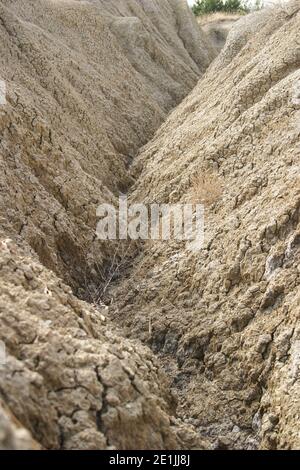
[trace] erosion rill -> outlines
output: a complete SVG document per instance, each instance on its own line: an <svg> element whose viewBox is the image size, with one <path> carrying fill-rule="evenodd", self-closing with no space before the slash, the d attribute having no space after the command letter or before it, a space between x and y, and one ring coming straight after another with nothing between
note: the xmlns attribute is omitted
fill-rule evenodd
<svg viewBox="0 0 300 470"><path fill-rule="evenodd" d="M207 36L199 29L184 0L96 0L83 2L62 0L0 0L1 79L6 85L6 103L0 106L0 345L6 352L0 363L0 448L93 449L299 449L300 373L299 283L300 227L299 141L300 129L300 1L244 17L235 24L219 57ZM205 205L205 246L197 253L186 251L184 243L144 242L105 292L104 305L80 301L103 282L113 255L110 244L96 240L96 207L103 202L116 204L119 193L127 192L133 202L174 203L196 201Z"/></svg>

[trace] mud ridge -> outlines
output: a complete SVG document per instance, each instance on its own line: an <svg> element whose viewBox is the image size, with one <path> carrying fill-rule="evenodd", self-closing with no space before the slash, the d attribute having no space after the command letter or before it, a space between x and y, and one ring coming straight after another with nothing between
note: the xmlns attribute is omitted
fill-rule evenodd
<svg viewBox="0 0 300 470"><path fill-rule="evenodd" d="M299 449L299 347L300 343L299 316L300 197L299 174L300 6L297 0L285 6L243 17L234 25L220 54L198 26L184 0L140 0L42 1L0 0L1 78L7 85L7 103L0 107L0 347L0 448L94 449ZM118 195L125 190L134 202L189 202L196 199L206 205L206 241L200 253L188 252L184 243L147 242L123 247L117 257L115 244L101 243L95 237L96 207L103 202L117 204ZM220 187L217 198L208 197L194 185L198 178Z"/></svg>

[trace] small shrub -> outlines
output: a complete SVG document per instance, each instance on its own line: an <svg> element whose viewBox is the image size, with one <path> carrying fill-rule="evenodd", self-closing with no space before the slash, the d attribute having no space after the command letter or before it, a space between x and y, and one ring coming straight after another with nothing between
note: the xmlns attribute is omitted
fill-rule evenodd
<svg viewBox="0 0 300 470"><path fill-rule="evenodd" d="M191 185L192 199L192 203L197 204L202 204L206 206L210 206L215 203L221 198L223 191L224 187L223 182L220 177L212 173L208 172L202 172L197 174L192 178Z"/></svg>
<svg viewBox="0 0 300 470"><path fill-rule="evenodd" d="M249 8L248 8L246 0L197 0L195 4L192 8L192 10L196 16L203 15L211 13L220 12L226 12L230 13L235 12L245 13L249 12ZM261 0L257 0L257 5L262 3Z"/></svg>
<svg viewBox="0 0 300 470"><path fill-rule="evenodd" d="M260 10L264 7L264 3L263 0L255 0L254 7L253 5L253 10L256 11Z"/></svg>

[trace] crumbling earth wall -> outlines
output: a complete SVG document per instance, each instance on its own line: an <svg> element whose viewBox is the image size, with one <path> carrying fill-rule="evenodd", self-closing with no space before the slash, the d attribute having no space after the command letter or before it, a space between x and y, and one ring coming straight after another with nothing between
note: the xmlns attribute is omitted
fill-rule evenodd
<svg viewBox="0 0 300 470"><path fill-rule="evenodd" d="M140 175L131 193L131 200L162 203L195 202L195 175L206 177L222 192L210 205L205 204L205 244L198 253L189 252L183 242L146 242L143 252L120 285L112 290L111 317L123 325L125 334L140 337L160 356L181 398L181 416L188 420L217 448L299 448L299 421L300 401L299 378L299 322L300 186L299 182L300 132L300 6L298 0L283 8L272 9L244 17L232 29L225 47L190 95L178 106L135 162L133 172ZM200 195L198 202L203 203L203 188ZM204 184L209 194L214 188ZM149 340L149 321L153 335Z"/></svg>

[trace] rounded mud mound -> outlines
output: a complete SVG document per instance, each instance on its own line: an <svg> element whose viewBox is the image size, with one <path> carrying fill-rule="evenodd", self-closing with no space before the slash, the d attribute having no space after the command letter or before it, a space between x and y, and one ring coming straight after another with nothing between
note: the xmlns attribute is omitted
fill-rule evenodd
<svg viewBox="0 0 300 470"><path fill-rule="evenodd" d="M171 115L134 163L133 171L140 176L130 193L134 202L160 203L197 202L205 205L205 244L199 252L191 253L182 242L145 242L143 251L120 284L111 290L111 318L122 326L126 335L141 338L159 355L180 397L180 415L194 425L200 434L208 438L214 448L262 448L267 449L298 448L300 444L297 420L300 404L299 375L299 353L300 335L299 324L300 186L299 181L300 91L300 19L299 2L294 2L284 9L268 10L240 19L230 32L225 47L193 91Z"/></svg>
<svg viewBox="0 0 300 470"><path fill-rule="evenodd" d="M216 54L206 37L199 29L185 2L176 0L124 1L42 1L0 0L1 82L6 88L6 101L0 107L0 352L0 396L3 401L0 411L0 448L87 449L114 449L151 448L160 449L204 447L195 432L175 417L176 401L170 392L169 383L150 351L137 343L123 339L108 322L100 309L79 301L61 279L82 294L93 281L98 286L105 278L105 266L111 255L110 248L95 239L96 209L101 202L114 202L120 191L124 191L133 183L128 169L139 148L150 139L170 110L190 91Z"/></svg>

